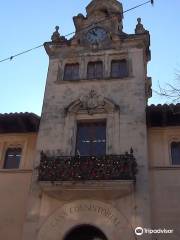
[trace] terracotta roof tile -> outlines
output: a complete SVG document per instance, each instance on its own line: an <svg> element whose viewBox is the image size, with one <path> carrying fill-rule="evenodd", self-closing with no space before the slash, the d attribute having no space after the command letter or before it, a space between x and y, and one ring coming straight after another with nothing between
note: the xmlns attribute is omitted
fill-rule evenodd
<svg viewBox="0 0 180 240"><path fill-rule="evenodd" d="M180 126L180 105L179 103L175 105L174 104L166 105L168 104L160 105L162 104L148 106L147 109L147 123L148 127L156 127L175 126Z"/></svg>
<svg viewBox="0 0 180 240"><path fill-rule="evenodd" d="M21 113L18 113L0 114L0 133L23 133L34 132L38 132L40 120L39 116L33 113L24 112L26 113L19 112ZM176 126L180 126L180 103L175 105L174 104L166 105L168 104L160 105L162 104L148 106L146 111L147 113L147 126L150 127L155 127Z"/></svg>
<svg viewBox="0 0 180 240"><path fill-rule="evenodd" d="M0 114L0 133L21 133L34 132L38 132L40 117L33 113L29 113L25 112L27 113L18 113Z"/></svg>

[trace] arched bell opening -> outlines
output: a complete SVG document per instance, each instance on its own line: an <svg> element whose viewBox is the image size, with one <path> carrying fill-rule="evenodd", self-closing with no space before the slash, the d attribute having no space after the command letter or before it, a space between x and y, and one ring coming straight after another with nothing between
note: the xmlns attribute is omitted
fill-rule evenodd
<svg viewBox="0 0 180 240"><path fill-rule="evenodd" d="M104 233L99 229L98 228L91 225L80 225L70 230L66 235L63 240L95 240L108 240Z"/></svg>

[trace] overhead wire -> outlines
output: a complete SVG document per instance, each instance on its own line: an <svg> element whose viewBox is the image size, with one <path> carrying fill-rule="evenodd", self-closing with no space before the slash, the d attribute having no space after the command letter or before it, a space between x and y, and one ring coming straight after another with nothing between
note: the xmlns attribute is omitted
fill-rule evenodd
<svg viewBox="0 0 180 240"><path fill-rule="evenodd" d="M27 53L42 47L45 44L40 44L42 45L39 45L35 47L29 49L18 53L9 57L5 58L1 60L0 59L0 63L10 60L10 61L19 56ZM154 0L150 0L148 1L147 1L141 4L135 6L122 12L122 14L126 13L140 7L149 3L154 4ZM105 21L109 20L109 19L114 17L112 16L107 18L105 18L90 25L89 26L84 28L79 31L80 32L90 28L90 27L98 24ZM70 33L69 33L63 36L66 37L70 36L78 32L74 31Z"/></svg>

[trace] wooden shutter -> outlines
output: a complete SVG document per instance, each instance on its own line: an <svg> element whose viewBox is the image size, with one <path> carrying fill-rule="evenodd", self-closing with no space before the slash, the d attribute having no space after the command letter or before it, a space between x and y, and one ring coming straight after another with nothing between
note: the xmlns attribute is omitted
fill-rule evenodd
<svg viewBox="0 0 180 240"><path fill-rule="evenodd" d="M119 76L119 61L112 61L111 68L111 77L116 78L120 77Z"/></svg>
<svg viewBox="0 0 180 240"><path fill-rule="evenodd" d="M65 65L64 74L64 80L78 80L79 78L79 65L78 63L76 64L67 64Z"/></svg>
<svg viewBox="0 0 180 240"><path fill-rule="evenodd" d="M74 64L72 67L72 80L78 80L79 78L79 64Z"/></svg>
<svg viewBox="0 0 180 240"><path fill-rule="evenodd" d="M103 78L103 65L101 61L97 62L95 64L95 78L99 79Z"/></svg>
<svg viewBox="0 0 180 240"><path fill-rule="evenodd" d="M95 64L93 62L89 62L91 63L88 63L87 74L87 78L90 79L94 79L95 77Z"/></svg>
<svg viewBox="0 0 180 240"><path fill-rule="evenodd" d="M98 121L96 122L82 122L78 123L77 130L76 152L77 155L86 156L101 156L106 154L106 122L104 121Z"/></svg>
<svg viewBox="0 0 180 240"><path fill-rule="evenodd" d="M129 76L128 75L128 71L127 62L124 58L123 60L113 60L111 63L111 77L114 78L121 78Z"/></svg>
<svg viewBox="0 0 180 240"><path fill-rule="evenodd" d="M103 78L103 63L100 61L96 61L98 62L90 62L88 63L87 74L87 78L90 79L99 79Z"/></svg>
<svg viewBox="0 0 180 240"><path fill-rule="evenodd" d="M180 165L180 142L172 142L171 145L171 150L172 164L175 165Z"/></svg>
<svg viewBox="0 0 180 240"><path fill-rule="evenodd" d="M22 149L20 148L8 148L6 152L4 164L4 168L7 169L15 169L19 168L21 156Z"/></svg>

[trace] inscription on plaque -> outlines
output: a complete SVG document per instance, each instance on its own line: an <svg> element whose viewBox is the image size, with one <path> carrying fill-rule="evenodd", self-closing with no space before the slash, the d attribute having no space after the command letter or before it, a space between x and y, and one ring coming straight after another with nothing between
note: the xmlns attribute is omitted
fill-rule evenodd
<svg viewBox="0 0 180 240"><path fill-rule="evenodd" d="M112 210L107 207L103 207L97 204L91 203L80 203L74 206L70 206L65 208L59 216L57 216L55 221L59 221L63 219L61 218L65 219L72 216L70 215L73 215L78 213L87 212L92 212L101 216L105 218L117 227L120 222L120 219L116 216L115 215L112 211Z"/></svg>
<svg viewBox="0 0 180 240"><path fill-rule="evenodd" d="M40 229L38 236L38 240L51 240L53 236L58 236L53 239L57 240L60 239L64 239L64 237L70 229L76 226L83 224L88 224L99 227L106 235L109 240L112 233L114 237L113 239L119 239L119 235L123 234L123 231L129 227L127 220L118 210L111 205L100 201L84 199L85 200L78 200L65 204L60 208L55 211L53 215L50 216Z"/></svg>

